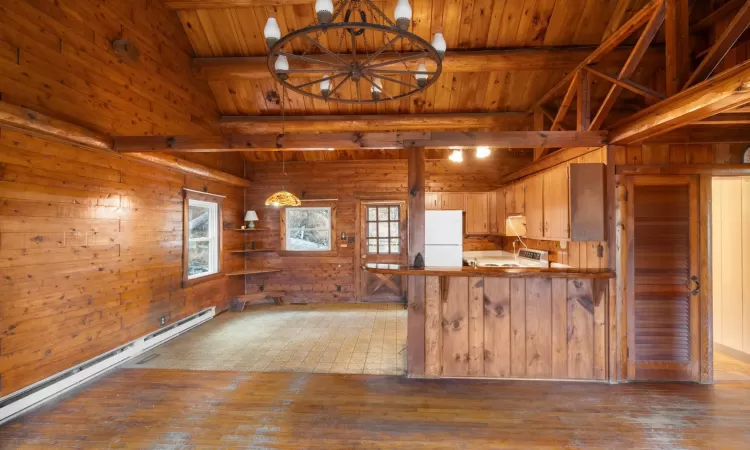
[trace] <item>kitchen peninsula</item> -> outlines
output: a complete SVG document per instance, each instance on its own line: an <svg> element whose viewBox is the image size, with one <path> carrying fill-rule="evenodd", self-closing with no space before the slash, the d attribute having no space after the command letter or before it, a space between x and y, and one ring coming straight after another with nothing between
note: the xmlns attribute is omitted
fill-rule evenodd
<svg viewBox="0 0 750 450"><path fill-rule="evenodd" d="M467 377L482 378L564 379L607 381L614 376L614 345L609 341L617 336L609 326L615 324L614 273L607 269L495 267L414 268L390 264L367 264L364 269L375 274L407 276L411 286L423 287L425 294L424 327L420 330L410 328L408 335L408 372L410 377L445 378ZM410 308L410 314L421 313Z"/></svg>

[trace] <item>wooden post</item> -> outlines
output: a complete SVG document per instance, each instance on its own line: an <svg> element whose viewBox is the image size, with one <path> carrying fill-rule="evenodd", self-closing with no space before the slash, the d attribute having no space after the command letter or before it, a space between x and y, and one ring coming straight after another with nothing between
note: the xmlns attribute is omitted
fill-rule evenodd
<svg viewBox="0 0 750 450"><path fill-rule="evenodd" d="M589 131L591 120L591 83L589 71L584 69L579 72L578 80L579 84L577 96L577 131Z"/></svg>
<svg viewBox="0 0 750 450"><path fill-rule="evenodd" d="M545 117L544 113L540 107L534 109L533 123L535 131L545 131ZM533 160L535 161L544 156L545 150L543 147L536 147L533 151Z"/></svg>
<svg viewBox="0 0 750 450"><path fill-rule="evenodd" d="M422 260L425 250L425 148L414 148L409 150L408 159L408 257L409 265L413 265L418 256ZM408 277L408 289L407 294L408 308L407 331L407 376L414 378L423 378L425 371L425 276L409 276Z"/></svg>
<svg viewBox="0 0 750 450"><path fill-rule="evenodd" d="M688 0L666 0L666 19L665 28L666 50L666 68L667 76L666 83L668 96L674 95L680 91L689 75L690 65L689 7Z"/></svg>

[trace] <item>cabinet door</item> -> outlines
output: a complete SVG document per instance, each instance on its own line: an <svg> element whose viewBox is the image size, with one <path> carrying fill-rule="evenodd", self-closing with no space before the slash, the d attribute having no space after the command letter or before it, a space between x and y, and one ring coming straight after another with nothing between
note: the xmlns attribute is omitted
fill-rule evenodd
<svg viewBox="0 0 750 450"><path fill-rule="evenodd" d="M487 194L488 202L488 211L489 233L494 235L498 234L498 228L497 205L497 197L498 193L496 191L492 191Z"/></svg>
<svg viewBox="0 0 750 450"><path fill-rule="evenodd" d="M504 190L505 203L506 215L510 215L516 213L515 203L515 199L514 195L515 195L514 185L512 184L507 186Z"/></svg>
<svg viewBox="0 0 750 450"><path fill-rule="evenodd" d="M526 237L540 239L544 237L544 218L543 195L543 174L538 174L527 179L525 183L525 202L526 228L527 230Z"/></svg>
<svg viewBox="0 0 750 450"><path fill-rule="evenodd" d="M465 193L442 193L441 196L442 203L441 210L458 210L465 211Z"/></svg>
<svg viewBox="0 0 750 450"><path fill-rule="evenodd" d="M552 239L569 239L569 186L568 165L564 164L543 173L544 237Z"/></svg>
<svg viewBox="0 0 750 450"><path fill-rule="evenodd" d="M441 193L425 193L425 210L441 210Z"/></svg>
<svg viewBox="0 0 750 450"><path fill-rule="evenodd" d="M503 236L505 235L506 225L506 216L507 218L506 209L506 189L502 188L496 191L496 218L497 234Z"/></svg>
<svg viewBox="0 0 750 450"><path fill-rule="evenodd" d="M527 181L522 181L514 184L514 201L515 211L511 211L521 215L524 215L526 211L526 185Z"/></svg>
<svg viewBox="0 0 750 450"><path fill-rule="evenodd" d="M488 193L470 193L466 195L466 226L467 234L489 234L488 207Z"/></svg>

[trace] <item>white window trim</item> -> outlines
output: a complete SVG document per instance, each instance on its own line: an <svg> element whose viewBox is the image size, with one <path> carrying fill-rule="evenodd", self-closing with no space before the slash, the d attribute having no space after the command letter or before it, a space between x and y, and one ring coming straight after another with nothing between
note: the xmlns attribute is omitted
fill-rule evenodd
<svg viewBox="0 0 750 450"><path fill-rule="evenodd" d="M313 210L319 210L323 209L328 211L328 224L327 228L305 228L305 231L325 231L328 235L328 242L329 244L327 249L297 249L289 248L289 244L291 241L291 231L296 230L300 229L287 226L285 231L286 251L299 252L312 252L331 251L333 247L331 226L332 220L332 207L296 207L286 209L286 223L290 223L289 216L290 212L296 211Z"/></svg>
<svg viewBox="0 0 750 450"><path fill-rule="evenodd" d="M219 245L217 225L218 225L218 203L194 199L188 199L188 207L193 206L203 207L209 209L209 228L207 237L199 238L189 238L189 229L188 232L188 240L187 251L190 252L190 242L209 242L209 271L190 275L186 279L191 280L215 274L219 272ZM184 225L189 227L189 224Z"/></svg>

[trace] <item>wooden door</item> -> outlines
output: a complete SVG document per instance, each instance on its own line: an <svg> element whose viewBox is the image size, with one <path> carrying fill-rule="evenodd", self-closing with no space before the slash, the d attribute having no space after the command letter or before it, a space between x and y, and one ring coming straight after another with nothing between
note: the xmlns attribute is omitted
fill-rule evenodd
<svg viewBox="0 0 750 450"><path fill-rule="evenodd" d="M544 237L543 192L543 174L538 174L527 179L525 183L525 192L526 228L527 230L526 237L531 238L540 239Z"/></svg>
<svg viewBox="0 0 750 450"><path fill-rule="evenodd" d="M626 245L627 257L625 262L628 342L628 380L699 381L699 306L700 302L699 263L699 194L697 178L685 176L632 176L627 179Z"/></svg>
<svg viewBox="0 0 750 450"><path fill-rule="evenodd" d="M425 210L441 210L441 193L425 193Z"/></svg>
<svg viewBox="0 0 750 450"><path fill-rule="evenodd" d="M544 237L559 240L569 239L569 183L568 168L567 164L564 164L543 173L543 199L544 221Z"/></svg>
<svg viewBox="0 0 750 450"><path fill-rule="evenodd" d="M470 193L466 195L466 230L467 234L489 234L488 193Z"/></svg>
<svg viewBox="0 0 750 450"><path fill-rule="evenodd" d="M361 204L360 213L360 252L361 264L407 264L407 243L406 239L407 227L405 202L367 202ZM359 297L361 301L374 302L400 302L405 301L406 287L406 277L398 275L390 275L376 274L362 270L360 278Z"/></svg>
<svg viewBox="0 0 750 450"><path fill-rule="evenodd" d="M442 193L441 196L442 203L441 210L459 210L464 211L466 210L465 203L465 193Z"/></svg>

